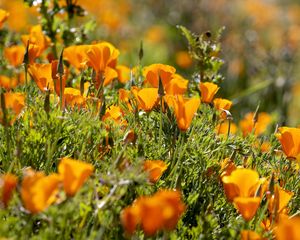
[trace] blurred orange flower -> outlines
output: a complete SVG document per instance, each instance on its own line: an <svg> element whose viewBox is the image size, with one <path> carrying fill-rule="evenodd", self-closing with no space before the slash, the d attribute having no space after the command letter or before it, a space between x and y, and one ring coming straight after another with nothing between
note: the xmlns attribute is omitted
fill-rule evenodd
<svg viewBox="0 0 300 240"><path fill-rule="evenodd" d="M275 184L274 193L273 195L269 197L269 203L268 208L270 213L274 213L275 215L279 214L284 213L286 209L289 202L293 196L294 195L293 192L292 192L285 190L279 186Z"/></svg>
<svg viewBox="0 0 300 240"><path fill-rule="evenodd" d="M116 68L116 70L118 74L118 79L122 84L126 84L130 79L131 69L124 65L118 65Z"/></svg>
<svg viewBox="0 0 300 240"><path fill-rule="evenodd" d="M185 210L185 206L181 199L181 194L179 191L165 190L161 190L154 195L149 197L141 197L135 201L132 205L124 209L121 213L121 219L123 226L128 234L132 234L138 225L140 225L147 236L153 235L160 230L171 230L176 227L178 220Z"/></svg>
<svg viewBox="0 0 300 240"><path fill-rule="evenodd" d="M190 55L187 51L178 51L176 54L175 58L176 62L177 65L182 68L186 69L190 67L193 63L193 61Z"/></svg>
<svg viewBox="0 0 300 240"><path fill-rule="evenodd" d="M167 164L164 162L160 160L146 160L143 165L145 172L146 170L149 174L149 178L150 182L154 183L157 182L163 173L167 168Z"/></svg>
<svg viewBox="0 0 300 240"><path fill-rule="evenodd" d="M214 106L216 109L221 111L223 110L227 110L229 111L232 105L232 101L231 101L227 99L219 98L217 98L213 100Z"/></svg>
<svg viewBox="0 0 300 240"><path fill-rule="evenodd" d="M280 142L282 147L282 149L286 156L290 159L300 160L300 130L299 128L281 127L277 130L280 132L276 134L276 136Z"/></svg>
<svg viewBox="0 0 300 240"><path fill-rule="evenodd" d="M221 123L216 126L215 131L218 135L226 135L228 132L228 128L230 132L230 134L235 134L237 131L237 127L235 123L231 122L230 123L230 130L229 127L229 121L227 120L222 121Z"/></svg>
<svg viewBox="0 0 300 240"><path fill-rule="evenodd" d="M165 99L169 107L173 108L176 118L178 127L181 131L185 131L189 128L195 113L196 113L200 105L200 99L196 97L192 98L185 98L181 95L171 96L173 95L166 95L164 99Z"/></svg>
<svg viewBox="0 0 300 240"><path fill-rule="evenodd" d="M300 217L291 217L293 218L282 219L284 220L280 221L276 228L274 228L275 236L276 236L276 240L299 240L300 238L300 227L299 229L300 223Z"/></svg>
<svg viewBox="0 0 300 240"><path fill-rule="evenodd" d="M2 9L0 9L0 30L2 27L4 22L6 21L10 14L6 11Z"/></svg>
<svg viewBox="0 0 300 240"><path fill-rule="evenodd" d="M125 125L127 124L126 120L124 118L124 114L122 110L119 106L111 105L106 110L105 114L102 118L103 121L110 120L114 121L116 124Z"/></svg>
<svg viewBox="0 0 300 240"><path fill-rule="evenodd" d="M6 118L8 124L12 125L18 116L21 112L25 105L25 96L23 93L19 93L13 92L15 93L9 92L5 93L4 94L4 98L6 111L7 115L6 114L7 120ZM4 124L3 113L1 108L0 110L0 120L1 124Z"/></svg>
<svg viewBox="0 0 300 240"><path fill-rule="evenodd" d="M61 176L63 180L63 186L65 191L68 196L74 196L76 193L82 186L94 171L94 167L91 164L69 158L63 157L65 158L62 158L58 166L58 171Z"/></svg>
<svg viewBox="0 0 300 240"><path fill-rule="evenodd" d="M38 46L39 47L39 51L37 52L37 56L40 56L44 50L45 50L50 46L51 42L50 38L43 33L41 25L35 25L31 27L28 35L22 35L21 38L24 45L27 46L28 40L30 44L34 44Z"/></svg>
<svg viewBox="0 0 300 240"><path fill-rule="evenodd" d="M12 196L12 194L17 185L18 178L15 175L8 173L7 174L0 176L0 200L2 204L3 202L4 207L7 207L10 200Z"/></svg>
<svg viewBox="0 0 300 240"><path fill-rule="evenodd" d="M211 103L215 95L218 91L219 89L218 85L215 84L210 82L200 82L199 87L201 94L201 101L207 103Z"/></svg>
<svg viewBox="0 0 300 240"><path fill-rule="evenodd" d="M69 106L72 108L77 107L79 109L83 107L85 107L86 102L86 98L85 97L81 95L80 90L73 88L65 88L64 90L63 101L64 107Z"/></svg>
<svg viewBox="0 0 300 240"><path fill-rule="evenodd" d="M253 231L249 230L242 230L241 233L241 240L262 240L265 239L260 236L260 235Z"/></svg>
<svg viewBox="0 0 300 240"><path fill-rule="evenodd" d="M264 133L268 126L271 122L272 120L271 116L267 113L263 112L259 113L257 117L257 121L255 123L254 120L254 114L255 113L251 112L247 114L246 115L243 120L241 120L239 124L243 133L244 137L245 136L249 134L254 130L254 133L256 136L261 134Z"/></svg>
<svg viewBox="0 0 300 240"><path fill-rule="evenodd" d="M15 88L18 84L18 80L15 78L10 78L6 76L2 75L0 75L0 87L5 88L7 90L9 90Z"/></svg>
<svg viewBox="0 0 300 240"><path fill-rule="evenodd" d="M4 57L6 58L10 65L16 67L22 64L23 63L24 53L25 55L25 50L24 46L19 46L15 45L15 46L8 47L4 49Z"/></svg>
<svg viewBox="0 0 300 240"><path fill-rule="evenodd" d="M25 208L34 214L38 213L42 211L48 207L56 201L56 195L58 192L58 187L61 180L59 174L52 174L47 176L42 172L36 172L32 170L27 170L24 177L22 182L21 195Z"/></svg>

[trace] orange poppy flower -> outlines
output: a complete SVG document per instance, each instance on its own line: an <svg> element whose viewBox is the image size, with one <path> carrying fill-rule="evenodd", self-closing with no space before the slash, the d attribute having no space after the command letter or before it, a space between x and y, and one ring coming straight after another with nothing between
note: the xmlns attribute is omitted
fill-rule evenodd
<svg viewBox="0 0 300 240"><path fill-rule="evenodd" d="M221 180L224 176L228 176L232 174L231 173L236 169L236 167L233 161L229 158L225 158L220 164L221 168Z"/></svg>
<svg viewBox="0 0 300 240"><path fill-rule="evenodd" d="M90 45L73 45L75 46L70 46L64 49L64 51L63 58L66 60L78 70L84 69L86 65L87 59L86 51L87 53L88 49L89 51Z"/></svg>
<svg viewBox="0 0 300 240"><path fill-rule="evenodd" d="M264 133L268 126L271 122L272 120L271 116L267 113L263 112L259 113L257 119L256 124L254 121L254 113L252 112L247 114L246 115L243 120L241 120L239 124L243 133L244 136L251 133L254 129L254 133L256 136L261 134Z"/></svg>
<svg viewBox="0 0 300 240"><path fill-rule="evenodd" d="M292 218L288 218L281 221L279 223L274 230L276 238L276 240L299 240L300 238L300 227L299 229L300 223L300 217L294 217Z"/></svg>
<svg viewBox="0 0 300 240"><path fill-rule="evenodd" d="M182 68L186 69L188 68L192 65L193 61L190 55L187 51L178 51L175 56L175 60L177 65Z"/></svg>
<svg viewBox="0 0 300 240"><path fill-rule="evenodd" d="M10 14L6 11L2 9L0 9L0 30L2 27L4 22L6 21Z"/></svg>
<svg viewBox="0 0 300 240"><path fill-rule="evenodd" d="M143 165L145 172L146 170L149 174L149 178L150 182L154 183L157 182L162 175L163 173L167 168L167 164L164 162L160 160L146 160Z"/></svg>
<svg viewBox="0 0 300 240"><path fill-rule="evenodd" d="M276 136L280 142L281 143L282 149L285 154L289 159L293 159L300 160L300 130L299 128L281 127L278 130L279 132Z"/></svg>
<svg viewBox="0 0 300 240"><path fill-rule="evenodd" d="M56 201L56 195L58 192L58 187L61 180L59 174L52 174L47 176L42 172L36 172L32 170L27 170L26 174L23 179L22 183L21 194L22 199L25 208L34 214L38 213L42 211L48 207Z"/></svg>
<svg viewBox="0 0 300 240"><path fill-rule="evenodd" d="M279 186L275 184L274 193L271 197L270 196L268 208L270 213L275 213L276 215L284 212L286 209L289 202L293 196L294 195L293 192L292 192L285 190Z"/></svg>
<svg viewBox="0 0 300 240"><path fill-rule="evenodd" d="M36 58L39 57L41 50L41 49L38 45L34 44L29 44L28 50L29 62L31 64L33 64Z"/></svg>
<svg viewBox="0 0 300 240"><path fill-rule="evenodd" d="M12 196L12 194L17 185L18 178L14 175L9 173L8 174L2 175L0 178L0 199L4 206L5 207L7 207L10 200Z"/></svg>
<svg viewBox="0 0 300 240"><path fill-rule="evenodd" d="M242 230L241 233L241 240L262 240L265 239L260 236L260 235L253 231L249 230Z"/></svg>
<svg viewBox="0 0 300 240"><path fill-rule="evenodd" d="M5 106L7 113L7 124L8 122L11 126L21 112L25 105L25 95L22 93L18 93L6 92L8 93L4 93ZM0 120L1 124L4 124L3 113L1 108L0 110Z"/></svg>
<svg viewBox="0 0 300 240"><path fill-rule="evenodd" d="M44 50L48 48L50 46L51 42L50 38L43 33L41 25L35 25L30 28L30 33L27 35L22 35L21 38L24 45L27 46L28 40L30 44L34 44L38 46L39 47L39 51L37 52L37 56L40 56Z"/></svg>
<svg viewBox="0 0 300 240"><path fill-rule="evenodd" d="M233 201L235 206L238 211L246 221L250 221L255 215L260 205L260 201L261 201L260 197L235 197Z"/></svg>
<svg viewBox="0 0 300 240"><path fill-rule="evenodd" d="M176 118L178 127L181 131L185 131L189 128L193 118L200 105L200 99L195 97L193 98L188 98L190 99L185 98L181 95L173 96L169 95L166 95L164 99L165 99L169 107L173 108Z"/></svg>
<svg viewBox="0 0 300 240"><path fill-rule="evenodd" d="M122 84L126 84L130 79L131 69L126 66L122 65L118 65L116 68L116 70L118 74L118 79Z"/></svg>
<svg viewBox="0 0 300 240"><path fill-rule="evenodd" d="M143 69L143 76L145 77L144 84L147 85L147 84L153 87L158 88L159 86L159 78L161 78L164 89L165 90L167 94L173 95L178 94L184 94L187 88L188 82L188 80L184 79L184 78L177 74L175 74L176 70L174 67L168 65L160 64L153 64L149 66L148 66Z"/></svg>
<svg viewBox="0 0 300 240"><path fill-rule="evenodd" d="M213 100L214 106L217 110L230 110L230 109L232 105L232 101L231 101L227 99L219 98L217 98Z"/></svg>
<svg viewBox="0 0 300 240"><path fill-rule="evenodd" d="M219 90L219 86L213 83L209 82L200 82L199 87L201 94L201 101L207 103L211 103L215 95L218 91Z"/></svg>
<svg viewBox="0 0 300 240"><path fill-rule="evenodd" d="M52 64L41 64L35 63L29 65L29 69L28 70L33 79L36 83L39 89L43 92L45 92L47 89L48 87L52 92L53 90L53 85L54 87L52 76Z"/></svg>
<svg viewBox="0 0 300 240"><path fill-rule="evenodd" d="M64 107L69 106L72 108L76 107L75 106L79 108L84 107L85 107L86 102L86 98L81 95L80 90L73 88L66 88L65 87L64 92L63 104L65 104Z"/></svg>
<svg viewBox="0 0 300 240"><path fill-rule="evenodd" d="M219 124L216 126L215 131L218 135L226 135L228 132L229 125L229 121L227 120L222 121L220 124ZM230 123L230 134L235 134L237 131L237 127L235 123L231 122Z"/></svg>
<svg viewBox="0 0 300 240"><path fill-rule="evenodd" d="M132 234L135 230L138 225L140 225L147 236L154 235L158 231L163 229L168 230L174 229L180 217L185 210L185 206L181 200L181 194L179 191L165 190L161 190L154 195L147 197L141 197L135 201L132 205L124 209L121 213L121 220L124 227L127 233Z"/></svg>
<svg viewBox="0 0 300 240"><path fill-rule="evenodd" d="M103 121L105 121L109 119L122 126L127 124L126 120L124 118L124 114L122 110L119 106L111 105L106 110L105 114L102 118Z"/></svg>
<svg viewBox="0 0 300 240"><path fill-rule="evenodd" d="M259 179L259 175L258 174L255 170L243 168L237 168L236 170L232 171L231 175L227 176L224 176L222 179L224 186L225 193L229 201L234 201L232 200L236 197L253 197L255 193L255 192L262 181L262 180Z"/></svg>
<svg viewBox="0 0 300 240"><path fill-rule="evenodd" d="M58 166L58 171L61 176L63 180L63 186L65 191L68 196L74 196L76 193L82 186L94 171L94 167L91 164L65 157L66 158L62 158Z"/></svg>
<svg viewBox="0 0 300 240"><path fill-rule="evenodd" d="M9 90L15 88L18 84L18 80L15 78L10 78L6 76L2 75L0 75L0 87L5 88L7 90Z"/></svg>
<svg viewBox="0 0 300 240"><path fill-rule="evenodd" d="M19 46L15 45L15 46L8 47L4 49L4 56L9 63L11 65L15 67L16 67L22 64L23 63L24 53L25 55L25 50L24 46Z"/></svg>
<svg viewBox="0 0 300 240"><path fill-rule="evenodd" d="M115 70L117 62L117 59L119 55L119 50L118 50L111 44L107 42L103 42L93 45L91 45L89 49L86 53L87 57L87 64L91 67L96 71L96 86L98 89L103 78L104 82L103 83L104 86L108 85L113 79L118 77L118 74L116 70Z"/></svg>
<svg viewBox="0 0 300 240"><path fill-rule="evenodd" d="M159 97L157 88L145 88L138 90L137 94L136 98L137 96L138 105L139 109L142 109L147 112L152 110L155 105L157 104Z"/></svg>

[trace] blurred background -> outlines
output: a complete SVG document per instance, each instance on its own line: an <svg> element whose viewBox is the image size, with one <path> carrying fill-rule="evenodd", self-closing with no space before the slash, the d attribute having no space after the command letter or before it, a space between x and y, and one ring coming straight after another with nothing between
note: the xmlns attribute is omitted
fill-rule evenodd
<svg viewBox="0 0 300 240"><path fill-rule="evenodd" d="M300 58L299 54L300 34L300 0L172 0L143 0L139 1L129 0L72 0L82 8L74 9L83 16L74 18L69 22L70 36L65 36L76 40L72 42L80 44L81 38L76 39L76 30L85 35L85 42L89 43L95 40L104 40L112 42L121 52L120 62L132 67L138 64L138 54L141 40L143 42L144 52L143 65L158 63L170 64L176 67L178 72L189 79L196 70L195 65L188 53L188 44L185 38L175 26L181 24L197 34L209 31L214 35L220 27L225 27L221 39L222 49L220 57L225 61L221 71L225 77L219 96L234 101L233 114L236 119L242 118L247 112L254 111L259 104L261 111L266 111L276 116L278 124L287 124L297 126L300 122ZM33 7L24 7L23 0L0 0L0 8L4 8L11 14L8 20L8 26L16 32L27 33L30 25L39 23L37 7L41 1L32 1ZM67 1L56 1L62 5ZM61 12L62 17L66 13Z"/></svg>

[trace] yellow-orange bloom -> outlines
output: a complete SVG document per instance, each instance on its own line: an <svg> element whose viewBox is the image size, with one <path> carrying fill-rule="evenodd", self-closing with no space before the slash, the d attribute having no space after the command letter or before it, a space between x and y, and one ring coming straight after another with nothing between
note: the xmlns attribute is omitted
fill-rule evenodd
<svg viewBox="0 0 300 240"><path fill-rule="evenodd" d="M158 100L158 89L156 88L145 88L138 90L136 96L138 103L138 107L139 109L143 109L145 111L151 111L153 107L157 104Z"/></svg>
<svg viewBox="0 0 300 240"><path fill-rule="evenodd" d="M62 158L60 162L58 167L58 171L61 176L63 180L63 186L65 191L68 196L74 196L79 189L81 188L84 183L90 176L93 172L94 168L91 164L65 157L66 158Z"/></svg>
<svg viewBox="0 0 300 240"><path fill-rule="evenodd" d="M126 66L122 65L118 65L116 68L116 70L118 74L118 79L122 84L126 84L130 79L131 69Z"/></svg>
<svg viewBox="0 0 300 240"><path fill-rule="evenodd" d="M292 218L288 218L281 221L279 223L275 229L274 227L275 234L276 236L276 240L300 240L300 217L294 217Z"/></svg>
<svg viewBox="0 0 300 240"><path fill-rule="evenodd" d="M39 89L43 92L44 92L48 89L50 89L52 92L54 87L52 76L52 64L39 64L35 63L29 65L29 69L28 70L33 79L36 83Z"/></svg>
<svg viewBox="0 0 300 240"><path fill-rule="evenodd" d="M260 236L260 235L253 231L249 230L242 230L241 233L241 240L262 240L265 239Z"/></svg>
<svg viewBox="0 0 300 240"><path fill-rule="evenodd" d="M227 110L229 111L232 105L232 101L231 101L227 99L220 98L216 98L213 100L214 106L217 110L223 111L221 110Z"/></svg>
<svg viewBox="0 0 300 240"><path fill-rule="evenodd" d="M219 90L219 86L213 83L209 82L200 82L199 86L201 94L201 101L207 103L211 103L215 95L218 91Z"/></svg>
<svg viewBox="0 0 300 240"><path fill-rule="evenodd" d="M30 28L30 31L28 35L22 35L21 38L24 45L27 46L28 42L31 44L37 45L39 48L37 54L37 56L40 56L44 50L48 48L50 46L51 42L50 38L43 33L41 25L35 25Z"/></svg>
<svg viewBox="0 0 300 240"><path fill-rule="evenodd" d="M232 172L230 176L225 176L221 179L224 185L224 189L227 197L229 201L231 201L236 197L253 197L258 187L261 182L258 174L255 170L243 168L238 168Z"/></svg>
<svg viewBox="0 0 300 240"><path fill-rule="evenodd" d="M300 160L300 129L298 128L280 127L278 130L279 132L276 136L280 142L282 147L282 149L285 154L288 158L293 159Z"/></svg>
<svg viewBox="0 0 300 240"><path fill-rule="evenodd" d="M176 69L173 67L168 65L160 64L153 64L149 66L148 66L143 69L143 74L145 78L144 83L145 85L149 85L155 88L159 88L159 79L160 77L165 91L168 94L172 95L183 94L186 92L188 84L188 80L185 79L181 76L175 73Z"/></svg>
<svg viewBox="0 0 300 240"><path fill-rule="evenodd" d="M4 207L7 207L10 199L11 199L12 195L13 192L17 185L18 178L14 175L9 173L1 176L0 177L0 200L2 204L3 202Z"/></svg>
<svg viewBox="0 0 300 240"><path fill-rule="evenodd" d="M160 160L146 160L143 165L145 172L146 170L149 174L149 180L153 183L157 182L160 178L163 173L167 168L167 164L164 162Z"/></svg>
<svg viewBox="0 0 300 240"><path fill-rule="evenodd" d="M190 55L187 51L178 51L176 54L175 58L176 62L177 65L182 68L186 69L190 67L192 65L193 61Z"/></svg>
<svg viewBox="0 0 300 240"><path fill-rule="evenodd" d="M7 90L9 90L15 88L19 83L18 79L14 78L10 78L6 76L2 75L0 75L0 87L5 88Z"/></svg>
<svg viewBox="0 0 300 240"><path fill-rule="evenodd" d="M119 106L112 105L107 108L105 114L102 118L103 121L110 120L111 120L118 124L122 125L126 125L127 123L125 119L123 118L124 114L122 110Z"/></svg>
<svg viewBox="0 0 300 240"><path fill-rule="evenodd" d="M64 107L69 106L72 108L77 107L80 109L80 108L85 107L86 102L86 98L81 95L80 90L73 88L65 88L64 90L63 101Z"/></svg>
<svg viewBox="0 0 300 240"><path fill-rule="evenodd" d="M235 206L238 211L246 221L250 221L255 215L260 205L260 201L261 201L260 197L235 197L233 201Z"/></svg>
<svg viewBox="0 0 300 240"><path fill-rule="evenodd" d="M284 212L286 209L289 202L293 196L294 195L293 192L292 192L285 190L279 186L275 184L274 193L271 197L270 196L268 208L270 212L271 213L275 213L276 215Z"/></svg>
<svg viewBox="0 0 300 240"><path fill-rule="evenodd" d="M231 122L230 123L230 130L229 127L229 120L225 120L223 121L219 124L216 126L215 131L218 135L224 135L228 133L228 129L230 133L231 134L235 134L237 131L237 127L235 123Z"/></svg>
<svg viewBox="0 0 300 240"><path fill-rule="evenodd" d="M181 131L185 131L189 128L195 113L196 113L200 105L200 99L196 97L192 98L185 98L181 95L173 96L169 95L168 97L168 95L164 97L169 107L173 108L176 118L178 127Z"/></svg>
<svg viewBox="0 0 300 240"><path fill-rule="evenodd" d="M63 58L66 60L77 69L80 70L85 68L87 60L87 57L86 52L89 50L90 46L91 45L73 45L75 46L70 46L64 49L64 51Z"/></svg>
<svg viewBox="0 0 300 240"><path fill-rule="evenodd" d="M42 211L48 207L56 201L56 195L58 192L58 187L61 180L58 174L52 174L47 176L42 172L35 172L32 170L28 170L25 175L22 182L21 195L24 206L29 211L34 214L38 213Z"/></svg>
<svg viewBox="0 0 300 240"><path fill-rule="evenodd" d="M19 93L7 92L8 93L4 93L4 98L6 111L7 115L6 114L7 119L6 120L8 124L12 125L18 116L21 112L25 105L25 96L23 93ZM4 124L3 113L1 108L0 110L0 123L3 124Z"/></svg>
<svg viewBox="0 0 300 240"><path fill-rule="evenodd" d="M96 87L98 88L100 85L102 81L104 86L108 85L113 79L118 77L118 74L116 70L115 70L117 62L117 59L119 55L119 50L118 50L111 44L107 42L103 42L93 45L91 45L89 49L86 53L87 57L87 64L91 67L96 71Z"/></svg>
<svg viewBox="0 0 300 240"><path fill-rule="evenodd" d="M181 200L181 194L179 191L165 190L161 190L154 195L149 197L141 197L135 201L132 205L124 209L121 213L121 220L124 227L127 233L132 234L135 230L138 225L141 226L146 235L154 235L157 231L162 230L170 230L174 228L185 209L185 205Z"/></svg>
<svg viewBox="0 0 300 240"><path fill-rule="evenodd" d="M268 126L271 122L272 120L271 116L267 113L263 112L259 113L257 117L257 121L255 123L254 120L254 113L252 112L247 114L246 115L240 122L240 126L244 136L245 136L250 133L254 130L254 134L257 135L264 133Z"/></svg>
<svg viewBox="0 0 300 240"><path fill-rule="evenodd" d="M22 64L23 63L24 53L25 55L25 50L24 46L19 46L15 45L15 46L8 47L4 49L4 56L9 63L11 65L15 67L16 67Z"/></svg>
<svg viewBox="0 0 300 240"><path fill-rule="evenodd" d="M0 9L0 30L2 28L3 24L7 19L9 17L9 13L6 11L2 9Z"/></svg>

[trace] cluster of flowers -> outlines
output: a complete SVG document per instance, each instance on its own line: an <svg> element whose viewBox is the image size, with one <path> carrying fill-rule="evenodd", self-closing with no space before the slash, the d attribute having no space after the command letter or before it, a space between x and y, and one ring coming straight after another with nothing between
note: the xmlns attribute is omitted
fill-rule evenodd
<svg viewBox="0 0 300 240"><path fill-rule="evenodd" d="M30 213L35 214L44 210L52 204L59 201L59 195L58 195L60 187L62 186L66 195L70 197L74 196L88 178L90 177L94 170L94 168L91 164L68 158L62 158L58 167L58 173L53 173L49 175L45 175L43 172L36 172L30 168L25 170L20 189L20 193L24 206ZM18 177L9 173L0 177L0 203L7 207L10 199L11 199L13 192L17 186L18 182Z"/></svg>

